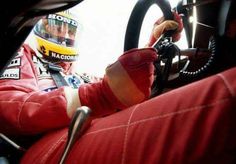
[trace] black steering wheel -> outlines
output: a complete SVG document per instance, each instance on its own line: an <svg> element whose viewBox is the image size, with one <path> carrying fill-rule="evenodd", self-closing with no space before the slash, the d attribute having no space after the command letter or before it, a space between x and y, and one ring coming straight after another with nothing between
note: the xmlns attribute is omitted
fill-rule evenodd
<svg viewBox="0 0 236 164"><path fill-rule="evenodd" d="M188 71L188 65L190 61L188 60L185 64L181 70L180 67L180 54L180 50L171 40L171 33L174 31L169 31L164 34L161 37L153 46L158 52L158 61L154 61L155 71L155 79L153 83L151 97L154 97L162 93L164 89L169 81L170 76L170 72L172 65L172 61L174 57L178 56L178 73L174 76L171 77L183 79L194 80L205 76L212 68L215 62L216 58L216 42L214 37L209 39L209 45L208 49L210 52L210 56L207 62L203 66L198 69L194 71ZM126 31L125 37L124 52L133 48L138 48L140 31L143 23L144 18L147 12L151 6L155 4L158 5L162 12L165 20L173 20L173 15L170 4L168 0L138 0L132 11L131 15L129 19ZM188 15L188 10L184 7L183 2L180 2L175 9L179 14L182 13L185 15L182 19L184 20L188 19L189 13ZM184 27L187 33L191 33L191 29L185 27L189 23L184 22ZM191 38L191 36L188 40L188 45ZM190 3L194 5L196 4Z"/></svg>
<svg viewBox="0 0 236 164"><path fill-rule="evenodd" d="M133 48L137 48L138 46L140 31L142 26L143 20L148 10L151 6L155 4L158 5L161 10L162 10L165 20L173 20L173 13L171 12L171 8L170 4L168 0L139 0L134 7L130 16L127 27L125 37L124 51L126 51Z"/></svg>
<svg viewBox="0 0 236 164"><path fill-rule="evenodd" d="M124 51L126 51L133 48L137 48L138 47L140 31L143 23L143 20L147 12L151 6L155 4L158 5L162 12L165 20L173 20L173 13L172 13L170 4L168 0L139 0L134 7L131 14L127 27L125 38ZM170 71L170 69L172 64L172 60L176 55L177 50L178 52L178 47L173 44L170 40L166 39L166 38L170 37L170 33L165 33L153 47L157 49L159 57L158 61L155 62L154 65L156 69L155 74L155 79L153 84L152 89L151 97L153 97L160 94L164 88L165 83L167 82ZM161 68L161 62L165 63L164 67Z"/></svg>

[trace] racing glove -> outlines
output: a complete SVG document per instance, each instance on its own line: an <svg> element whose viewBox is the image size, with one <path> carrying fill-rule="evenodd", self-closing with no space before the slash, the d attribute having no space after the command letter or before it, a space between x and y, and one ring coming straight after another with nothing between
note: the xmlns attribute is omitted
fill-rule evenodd
<svg viewBox="0 0 236 164"><path fill-rule="evenodd" d="M102 116L107 115L113 113L119 109L120 110L141 102L149 98L153 81L154 68L153 63L157 58L156 51L152 48L145 48L143 49L133 49L126 52L118 58L116 62L110 65L106 68L106 72L102 80L98 82L94 83L81 85L79 88L79 97L81 105L87 106L91 108L93 112L91 113L95 116Z"/></svg>
<svg viewBox="0 0 236 164"><path fill-rule="evenodd" d="M160 36L167 31L172 30L174 30L174 33L172 35L172 41L176 42L177 41L180 39L182 30L183 30L183 23L181 17L177 13L173 12L174 17L174 21L172 20L164 20L164 17L162 17L155 22L153 27L152 32L150 36L149 43L148 42L147 47L151 47Z"/></svg>

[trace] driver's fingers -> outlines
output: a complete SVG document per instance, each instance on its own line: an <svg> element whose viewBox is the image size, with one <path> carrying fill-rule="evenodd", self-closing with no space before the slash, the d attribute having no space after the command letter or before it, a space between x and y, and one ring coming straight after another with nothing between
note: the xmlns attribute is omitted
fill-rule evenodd
<svg viewBox="0 0 236 164"><path fill-rule="evenodd" d="M171 30L176 30L178 27L178 23L175 21L169 20L167 20L165 21L160 24L155 24L153 30L153 35L155 39L157 39L165 32Z"/></svg>
<svg viewBox="0 0 236 164"><path fill-rule="evenodd" d="M148 44L144 47L149 47L153 46L153 45L160 36L165 32L169 30L178 30L179 24L175 21L171 20L167 20L165 21L164 21L160 23L160 21L158 21L154 24L150 38ZM178 37L179 39L179 36Z"/></svg>

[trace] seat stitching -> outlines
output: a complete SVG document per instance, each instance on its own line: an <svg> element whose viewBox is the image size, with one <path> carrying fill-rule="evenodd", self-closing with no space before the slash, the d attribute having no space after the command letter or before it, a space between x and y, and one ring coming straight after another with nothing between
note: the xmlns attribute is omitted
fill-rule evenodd
<svg viewBox="0 0 236 164"><path fill-rule="evenodd" d="M67 135L67 133L63 134L57 141L57 142L54 143L47 152L42 158L41 162L39 162L43 164L47 162L46 161L48 158L54 151L57 147L57 144L58 146L61 142L62 141L64 140L65 142L65 138Z"/></svg>
<svg viewBox="0 0 236 164"><path fill-rule="evenodd" d="M127 147L128 135L129 125L131 121L133 115L139 105L139 104L135 106L131 113L128 121L126 126L125 135L123 146L122 159L121 163L124 164L125 162L126 153Z"/></svg>
<svg viewBox="0 0 236 164"><path fill-rule="evenodd" d="M220 73L221 74L217 74L217 76L221 78L223 81L226 87L229 91L232 97L235 97L235 93L233 89L228 81L224 75Z"/></svg>
<svg viewBox="0 0 236 164"><path fill-rule="evenodd" d="M130 125L133 125L144 122L151 120L159 119L169 117L176 115L183 114L189 112L200 110L202 110L206 108L213 107L215 105L217 105L225 102L230 100L232 98L226 98L224 99L223 99L219 101L214 102L210 104L197 106L180 110L176 112L172 112L156 116L145 119L140 120L130 123ZM83 135L83 136L95 134L106 131L122 128L125 128L127 125L124 124L124 125L115 126L107 128L105 128L97 130L90 132L87 133ZM137 109L136 107L135 109Z"/></svg>
<svg viewBox="0 0 236 164"><path fill-rule="evenodd" d="M122 125L106 128L100 129L95 131L89 132L83 135L84 136L92 134L94 134L105 131L116 129L123 128L127 126L126 124Z"/></svg>
<svg viewBox="0 0 236 164"><path fill-rule="evenodd" d="M197 106L195 107L193 107L182 110L174 112L168 113L161 115L156 116L145 119L139 120L131 123L130 126L141 123L146 122L151 120L155 120L169 117L173 116L188 113L186 112L191 112L199 110L205 110L203 109L208 110L206 109L207 107L209 111L210 110L209 108L214 106L225 102L230 100L230 98L226 98L221 100L210 104Z"/></svg>

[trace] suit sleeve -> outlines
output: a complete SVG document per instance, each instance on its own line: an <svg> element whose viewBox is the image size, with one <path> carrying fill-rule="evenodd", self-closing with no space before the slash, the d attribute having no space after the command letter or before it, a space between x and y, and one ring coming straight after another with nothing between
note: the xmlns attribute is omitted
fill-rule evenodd
<svg viewBox="0 0 236 164"><path fill-rule="evenodd" d="M64 87L56 89L50 92L41 91L39 87L36 69L32 58L35 54L33 50L29 46L25 45L19 50L17 55L8 66L5 70L3 74L0 78L0 133L17 135L21 134L25 135L32 134L39 134L54 129L67 126L69 123L69 119L67 115L66 110L67 102L64 93Z"/></svg>
<svg viewBox="0 0 236 164"><path fill-rule="evenodd" d="M0 132L7 134L36 134L44 132L65 126L69 125L69 119L66 113L66 100L64 94L64 89L60 88L50 92L38 91L27 92L25 89L18 86L6 86L3 88L0 87Z"/></svg>

